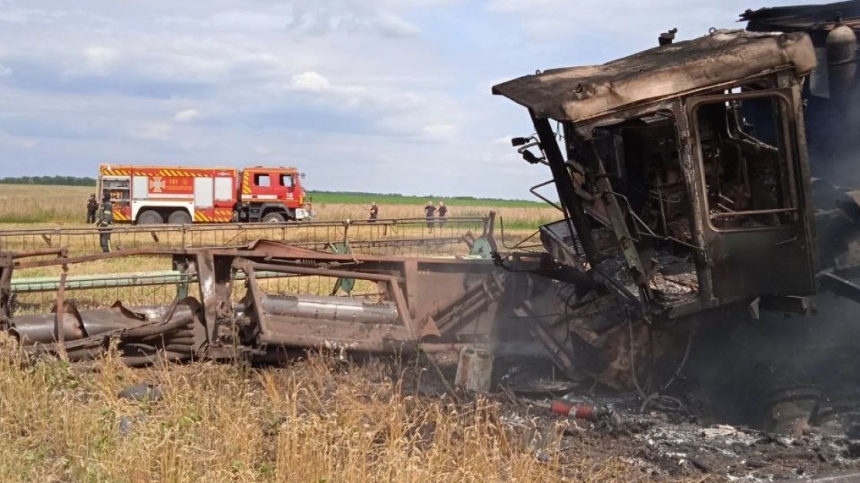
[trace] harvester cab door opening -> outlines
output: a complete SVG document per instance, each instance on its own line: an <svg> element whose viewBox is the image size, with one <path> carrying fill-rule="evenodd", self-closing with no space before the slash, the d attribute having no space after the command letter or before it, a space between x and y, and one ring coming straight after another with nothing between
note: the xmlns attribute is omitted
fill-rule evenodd
<svg viewBox="0 0 860 483"><path fill-rule="evenodd" d="M792 88L752 90L745 87L723 94L692 97L686 100L686 110L690 126L690 144L696 189L703 194L697 204L703 241L706 251L714 297L722 301L761 295L807 295L815 292L816 254L809 196L811 190L805 151L798 148L799 127L795 113L798 108Z"/></svg>

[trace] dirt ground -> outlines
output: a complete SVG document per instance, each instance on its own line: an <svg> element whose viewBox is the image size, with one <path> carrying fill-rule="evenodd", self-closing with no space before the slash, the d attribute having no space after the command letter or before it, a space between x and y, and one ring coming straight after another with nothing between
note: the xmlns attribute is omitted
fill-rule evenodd
<svg viewBox="0 0 860 483"><path fill-rule="evenodd" d="M639 473L641 481L723 481L738 482L805 481L860 481L860 413L844 413L815 428L807 428L795 434L779 434L738 426L715 424L694 414L679 400L646 405L639 395L601 395L592 387L552 380L552 369L548 362L537 359L516 358L497 360L496 373L499 384L495 392L487 397L503 406L504 421L532 436L536 459L549 458L550 454L541 449L541 443L549 444L559 437L555 451L562 451L564 459L573 460L584 458L604 463L608 466L621 463ZM569 418L551 413L550 406L554 400L563 400L575 405L603 410L606 414L596 421ZM439 382L442 375L450 382L456 369L451 356L439 358L434 364L440 368L438 386L426 382L422 394L438 396L452 389Z"/></svg>

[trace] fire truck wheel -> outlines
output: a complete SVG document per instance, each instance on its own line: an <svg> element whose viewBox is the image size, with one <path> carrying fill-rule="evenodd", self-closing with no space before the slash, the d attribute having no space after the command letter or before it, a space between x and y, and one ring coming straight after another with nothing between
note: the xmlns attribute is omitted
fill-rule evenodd
<svg viewBox="0 0 860 483"><path fill-rule="evenodd" d="M168 223L173 224L180 225L185 224L187 225L192 223L192 220L190 216L187 211L182 210L178 210L171 213L168 218Z"/></svg>
<svg viewBox="0 0 860 483"><path fill-rule="evenodd" d="M263 222L270 223L283 223L285 220L284 216L280 213L270 213L265 215L262 219Z"/></svg>
<svg viewBox="0 0 860 483"><path fill-rule="evenodd" d="M146 210L138 215L137 224L140 225L150 225L163 224L164 221L161 215L157 212L153 210Z"/></svg>

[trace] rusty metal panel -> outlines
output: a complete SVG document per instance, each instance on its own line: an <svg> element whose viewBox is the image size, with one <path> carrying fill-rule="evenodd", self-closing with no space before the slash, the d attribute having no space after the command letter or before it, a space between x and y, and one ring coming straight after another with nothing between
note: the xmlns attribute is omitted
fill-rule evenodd
<svg viewBox="0 0 860 483"><path fill-rule="evenodd" d="M787 34L753 33L736 30L721 30L703 37L656 48L602 65L554 69L512 80L493 87L493 93L504 96L528 108L537 117L578 122L641 103L690 93L790 66L796 74L803 75L811 71L817 64L811 41L804 33Z"/></svg>

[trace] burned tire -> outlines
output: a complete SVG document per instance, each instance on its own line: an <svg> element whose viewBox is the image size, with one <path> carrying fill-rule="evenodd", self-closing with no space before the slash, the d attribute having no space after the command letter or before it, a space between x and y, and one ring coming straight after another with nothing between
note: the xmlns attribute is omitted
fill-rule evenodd
<svg viewBox="0 0 860 483"><path fill-rule="evenodd" d="M282 213L268 213L262 218L262 222L269 223L284 223L285 219Z"/></svg>
<svg viewBox="0 0 860 483"><path fill-rule="evenodd" d="M152 225L163 224L164 220L162 216L157 211L151 210L145 210L138 215L137 222L138 225Z"/></svg>
<svg viewBox="0 0 860 483"><path fill-rule="evenodd" d="M192 219L188 212L184 210L178 210L171 213L168 218L168 224L183 225L183 224L187 225L192 223Z"/></svg>

